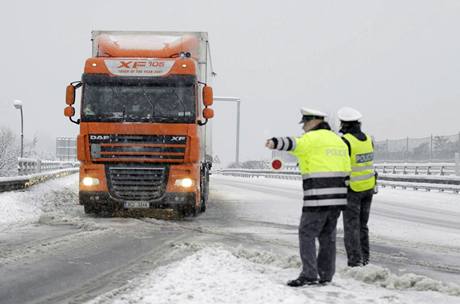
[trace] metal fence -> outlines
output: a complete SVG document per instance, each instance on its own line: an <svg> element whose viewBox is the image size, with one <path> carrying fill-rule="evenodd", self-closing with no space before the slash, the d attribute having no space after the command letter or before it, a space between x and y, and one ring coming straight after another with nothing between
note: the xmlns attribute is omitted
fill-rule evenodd
<svg viewBox="0 0 460 304"><path fill-rule="evenodd" d="M13 177L0 177L0 192L11 191L15 190L24 189L33 185L46 181L50 179L61 177L76 173L79 171L79 168L73 167L61 169L32 174L25 175Z"/></svg>
<svg viewBox="0 0 460 304"><path fill-rule="evenodd" d="M435 175L446 176L455 175L460 176L460 172L459 171L460 167L460 163L384 163L380 164L374 164L375 169L378 173L385 174L391 174L414 175Z"/></svg>
<svg viewBox="0 0 460 304"><path fill-rule="evenodd" d="M397 171L393 172L379 172L378 184L382 187L387 187L428 191L435 190L441 192L451 192L459 194L460 192L460 177L453 175L441 175L442 169L444 167L446 171L452 171L453 164L447 164L444 166L438 166L437 174L432 175L428 174L420 175L407 172L403 174ZM299 170L280 170L278 171L266 169L254 169L233 168L215 171L212 173L247 178L257 178L261 177L266 178L284 179L291 180L301 180L301 176ZM411 168L410 171L414 173L415 166L408 165L406 168ZM377 166L376 167L377 171L384 169Z"/></svg>
<svg viewBox="0 0 460 304"><path fill-rule="evenodd" d="M380 163L385 162L455 162L455 153L460 153L460 133L454 135L444 136L433 135L428 137L420 138L407 138L392 140L387 139L382 141L377 140L374 142L375 148L375 161Z"/></svg>
<svg viewBox="0 0 460 304"><path fill-rule="evenodd" d="M460 153L460 132L457 134L445 136L433 135L428 137L418 138L410 138L408 137L400 139L374 140L375 151L374 160L379 163L388 162L455 162L455 153ZM283 151L274 150L272 153L272 158L279 158L286 162L296 162L295 157Z"/></svg>
<svg viewBox="0 0 460 304"><path fill-rule="evenodd" d="M75 161L57 161L43 160L27 158L18 158L18 174L19 176L37 173L68 168L78 167L79 163Z"/></svg>
<svg viewBox="0 0 460 304"><path fill-rule="evenodd" d="M40 183L50 179L64 176L75 173L79 171L79 163L74 161L69 161L65 162L61 161L56 161L42 160L27 158L18 158L18 176L0 177L0 192L17 190L26 188L38 183Z"/></svg>

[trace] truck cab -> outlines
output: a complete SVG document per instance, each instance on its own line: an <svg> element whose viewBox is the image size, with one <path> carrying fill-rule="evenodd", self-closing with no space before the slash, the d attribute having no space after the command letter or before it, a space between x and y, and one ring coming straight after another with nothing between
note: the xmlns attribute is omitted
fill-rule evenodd
<svg viewBox="0 0 460 304"><path fill-rule="evenodd" d="M92 57L86 60L84 72L80 81L73 82L67 87L65 116L81 127L77 140L78 159L81 163L80 168L79 201L84 207L86 213L93 213L101 215L157 216L166 212L181 216L205 211L209 187L209 171L212 165L211 136L208 121L214 114L210 107L213 102L212 90L208 83L207 71L208 35L202 32L113 32L97 31L92 33L93 49ZM80 118L75 121L75 94L81 87Z"/></svg>

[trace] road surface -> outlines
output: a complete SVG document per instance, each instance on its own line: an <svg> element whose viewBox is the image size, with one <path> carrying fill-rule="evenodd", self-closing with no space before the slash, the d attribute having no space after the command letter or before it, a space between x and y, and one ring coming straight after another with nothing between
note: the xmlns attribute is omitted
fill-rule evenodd
<svg viewBox="0 0 460 304"><path fill-rule="evenodd" d="M219 246L233 250L237 256L287 269L294 273L301 265L298 257L297 226L300 216L302 193L297 182L259 179L253 180L219 176L212 177L210 202L206 213L183 221L170 222L151 219L99 218L85 215L81 206L77 205L77 176L63 178L62 187L51 186L49 190L40 192L40 198L32 195L26 199L37 199L41 203L33 202L40 210L35 221L0 226L0 303L82 303L113 290L123 290L127 283L156 269L181 260L203 248ZM460 213L454 202L460 202L460 197L455 195L383 189L374 199L370 221L371 237L371 263L389 269L398 276L409 272L426 276L447 284L460 281ZM338 226L338 269L345 268L342 227Z"/></svg>

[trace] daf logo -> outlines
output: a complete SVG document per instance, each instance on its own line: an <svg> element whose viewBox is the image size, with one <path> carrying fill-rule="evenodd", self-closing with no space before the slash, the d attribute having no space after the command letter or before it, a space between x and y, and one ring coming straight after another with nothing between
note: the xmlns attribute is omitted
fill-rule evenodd
<svg viewBox="0 0 460 304"><path fill-rule="evenodd" d="M171 140L174 141L183 141L187 138L184 136L173 136Z"/></svg>
<svg viewBox="0 0 460 304"><path fill-rule="evenodd" d="M90 140L109 140L110 138L110 136L108 135L90 135Z"/></svg>

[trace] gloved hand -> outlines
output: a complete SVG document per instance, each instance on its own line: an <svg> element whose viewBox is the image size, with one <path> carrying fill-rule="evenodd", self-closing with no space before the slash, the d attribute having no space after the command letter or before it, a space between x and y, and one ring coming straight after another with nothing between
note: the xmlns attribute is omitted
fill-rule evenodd
<svg viewBox="0 0 460 304"><path fill-rule="evenodd" d="M266 142L265 146L270 149L274 149L275 148L275 144L273 140L272 139L268 139Z"/></svg>

